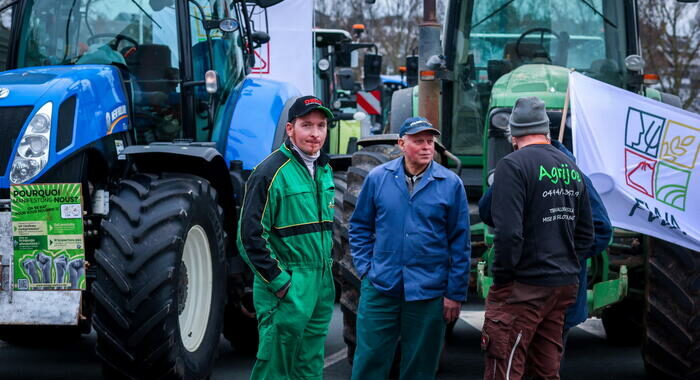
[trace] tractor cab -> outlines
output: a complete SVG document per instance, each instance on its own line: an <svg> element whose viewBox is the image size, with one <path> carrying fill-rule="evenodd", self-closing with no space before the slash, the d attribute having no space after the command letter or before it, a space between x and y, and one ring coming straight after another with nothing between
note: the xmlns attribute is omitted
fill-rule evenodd
<svg viewBox="0 0 700 380"><path fill-rule="evenodd" d="M449 150L462 158L463 163L469 166L486 166L485 170L492 169L500 158L511 150L507 137L507 123L510 110L516 99L525 96L537 96L543 99L548 109L553 136L558 131L568 80L568 71L572 69L615 86L631 89L639 84L638 76L627 68L625 58L638 53L635 1L583 0L549 0L542 2L519 0L481 1L453 1L446 30L454 31L446 35L447 69L453 72L454 81L445 81L442 119L445 126L444 141ZM570 128L566 129L565 144L570 146ZM488 149L484 144L484 133L488 134ZM486 148L488 153L487 160L481 161Z"/></svg>
<svg viewBox="0 0 700 380"><path fill-rule="evenodd" d="M171 0L80 0L72 1L50 0L26 0L8 9L13 15L15 28L11 33L7 69L15 69L54 66L110 65L119 68L124 89L128 97L135 142L140 144L186 138L196 141L208 141L212 139L212 131L218 108L236 86L242 82L245 72L243 45L239 22L242 18L238 7L229 7L225 0L206 0L195 2L183 2ZM214 70L218 75L217 85L210 94L205 88L204 82L206 70Z"/></svg>
<svg viewBox="0 0 700 380"><path fill-rule="evenodd" d="M373 43L354 42L351 34L346 30L317 28L313 30L314 40L314 59L315 65L314 86L315 92L324 103L332 109L336 117L330 125L329 136L323 150L335 155L350 153L356 150L355 143L363 135L370 134L371 116L358 111L358 92L381 88L381 56L376 53L377 46ZM368 49L375 48L375 54L365 53L364 58L363 82L356 81L355 73L359 67L359 49ZM353 27L354 35L359 36L364 30L364 26L358 24ZM345 166L336 161L335 165L339 168Z"/></svg>

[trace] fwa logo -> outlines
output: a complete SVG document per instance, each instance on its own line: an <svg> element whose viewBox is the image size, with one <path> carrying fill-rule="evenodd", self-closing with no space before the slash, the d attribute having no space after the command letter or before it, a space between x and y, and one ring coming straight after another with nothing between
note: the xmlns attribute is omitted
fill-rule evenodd
<svg viewBox="0 0 700 380"><path fill-rule="evenodd" d="M629 106L626 120L625 163L627 185L635 190L681 211L685 211L688 188L692 172L695 167L700 149L700 129L661 117Z"/></svg>

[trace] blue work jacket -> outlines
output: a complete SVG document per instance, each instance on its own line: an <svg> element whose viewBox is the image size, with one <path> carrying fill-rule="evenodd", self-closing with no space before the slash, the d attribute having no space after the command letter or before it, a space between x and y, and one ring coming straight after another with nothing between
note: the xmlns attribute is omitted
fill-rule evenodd
<svg viewBox="0 0 700 380"><path fill-rule="evenodd" d="M422 178L415 186L413 193L409 195L402 157L375 168L368 175L358 197L355 210L350 220L349 238L354 265L361 277L367 276L376 289L390 296L403 297L407 301L425 300L444 296L455 301L464 301L466 297L470 265L470 252L469 215L464 185L457 175L435 162L428 167Z"/></svg>

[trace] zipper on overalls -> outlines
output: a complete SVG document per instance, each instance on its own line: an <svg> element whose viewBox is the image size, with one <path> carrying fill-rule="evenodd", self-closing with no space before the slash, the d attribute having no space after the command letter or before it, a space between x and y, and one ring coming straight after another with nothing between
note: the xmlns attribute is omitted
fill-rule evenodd
<svg viewBox="0 0 700 380"><path fill-rule="evenodd" d="M317 201L319 227L321 231L321 245L322 249L325 248L325 235L323 232L322 224L323 218L322 214L323 212L323 202L321 194L319 191L318 180L318 173L320 169L314 161L314 178L313 179ZM325 278L325 273L327 264L325 258L321 254L321 258L323 269L323 274Z"/></svg>

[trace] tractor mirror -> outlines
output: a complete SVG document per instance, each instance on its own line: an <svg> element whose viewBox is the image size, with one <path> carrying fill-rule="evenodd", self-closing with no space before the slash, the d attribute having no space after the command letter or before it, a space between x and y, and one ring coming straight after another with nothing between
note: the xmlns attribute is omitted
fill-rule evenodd
<svg viewBox="0 0 700 380"><path fill-rule="evenodd" d="M343 90L348 91L352 91L355 82L354 73L351 68L343 68L339 70L337 74L339 87Z"/></svg>
<svg viewBox="0 0 700 380"><path fill-rule="evenodd" d="M267 8L275 5L285 0L255 0L254 3L258 6L262 8Z"/></svg>
<svg viewBox="0 0 700 380"><path fill-rule="evenodd" d="M260 31L256 31L251 34L251 38L254 43L258 46L260 46L270 41L270 36L266 32Z"/></svg>
<svg viewBox="0 0 700 380"><path fill-rule="evenodd" d="M637 55L629 55L624 59L624 63L627 69L633 72L638 72L636 73L642 72L643 68L644 68L645 62L643 58L641 56Z"/></svg>
<svg viewBox="0 0 700 380"><path fill-rule="evenodd" d="M419 58L418 56L413 55L406 58L406 76L407 86L410 87L414 86L418 84Z"/></svg>
<svg viewBox="0 0 700 380"><path fill-rule="evenodd" d="M211 94L215 94L218 90L219 85L218 84L218 74L213 70L208 70L205 74L205 86L207 93Z"/></svg>
<svg viewBox="0 0 700 380"><path fill-rule="evenodd" d="M364 77L363 86L365 91L372 91L376 89L380 86L381 82L381 76L382 56L378 54L371 54L367 53L364 58Z"/></svg>

